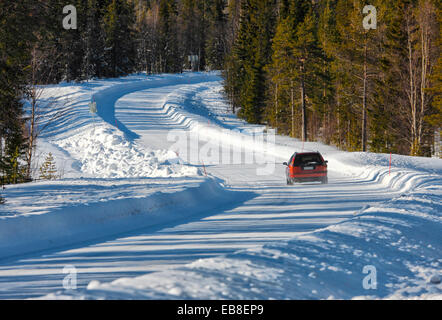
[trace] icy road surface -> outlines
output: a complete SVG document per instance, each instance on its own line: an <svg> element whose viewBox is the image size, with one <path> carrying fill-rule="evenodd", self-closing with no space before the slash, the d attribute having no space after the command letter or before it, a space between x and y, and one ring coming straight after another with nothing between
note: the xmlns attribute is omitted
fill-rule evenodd
<svg viewBox="0 0 442 320"><path fill-rule="evenodd" d="M77 290L82 290L93 280L108 282L125 277L134 277L174 268L193 262L198 259L215 257L242 249L259 247L267 243L286 241L302 233L319 229L349 218L362 209L398 196L401 191L379 183L377 176L352 176L333 167L331 161L329 171L329 184L307 183L286 186L283 162L288 160L289 153L276 154L274 173L266 175L257 175L257 168L264 165L255 163L210 163L210 159L202 158L190 163L209 175L221 179L228 190L238 192L238 198L235 204L228 203L186 219L105 238L45 252L37 253L3 262L0 266L0 299L37 297L62 290L63 268L68 265L76 266L77 274ZM245 130L251 130L255 126L247 125L228 112L228 107L221 99L221 82L211 80L195 83L165 84L142 90L133 90L115 89L115 94L95 95L99 106L108 108L101 116L105 121L121 130L136 143L147 148L173 150L174 141L169 138L171 130L191 131L194 123L203 123L209 127ZM277 143L288 146L289 151L319 150L327 156L335 154L333 148L313 143L303 143L286 137L277 137ZM201 141L190 146L189 152L196 154L203 148L210 146L211 142ZM174 110L167 107L168 101L174 105ZM182 109L183 114L176 114L176 109Z"/></svg>

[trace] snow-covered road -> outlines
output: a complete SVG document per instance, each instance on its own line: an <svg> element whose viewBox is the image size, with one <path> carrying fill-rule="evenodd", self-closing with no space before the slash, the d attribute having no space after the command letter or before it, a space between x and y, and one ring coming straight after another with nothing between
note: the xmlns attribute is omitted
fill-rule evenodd
<svg viewBox="0 0 442 320"><path fill-rule="evenodd" d="M11 259L0 264L0 299L37 297L62 290L63 268L67 265L76 266L78 291L84 290L91 281L109 282L119 278L140 276L150 273L168 270L191 263L198 259L215 257L236 252L240 249L255 248L273 242L287 241L298 235L332 225L352 217L360 210L394 198L400 195L403 190L381 182L378 175L351 175L330 164L329 184L308 183L286 186L283 162L288 160L287 153L276 152L276 163L273 173L266 175L257 175L257 168L264 164L251 163L211 162L211 158L190 159L189 164L212 176L221 179L226 189L238 195L235 200L217 204L215 208L200 211L189 217L116 235L74 244L70 246ZM156 149L173 149L174 142L169 138L172 130L191 132L193 123L198 121L214 128L246 130L255 128L242 122L228 112L226 103L219 103L221 83L212 80L193 83L168 84L141 90L136 88L127 94L96 96L99 105L114 106L111 114L106 113L106 121L118 127L139 146ZM331 157L337 152L332 148L313 143L304 145L297 141L286 137L277 137L277 143L291 152L304 148L308 150L314 148ZM198 154L201 149L217 143L216 137L209 141L202 141L189 145L189 154ZM178 106L188 117L176 114ZM232 150L232 152L243 153L251 150ZM167 103L174 104L175 108L167 108Z"/></svg>

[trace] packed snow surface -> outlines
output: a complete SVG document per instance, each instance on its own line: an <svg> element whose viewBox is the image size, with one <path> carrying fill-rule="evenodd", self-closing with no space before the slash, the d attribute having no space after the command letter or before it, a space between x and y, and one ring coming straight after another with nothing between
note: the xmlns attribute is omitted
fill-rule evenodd
<svg viewBox="0 0 442 320"><path fill-rule="evenodd" d="M220 257L200 259L181 267L134 278L121 278L108 283L93 281L82 292L63 292L47 295L48 299L63 299L67 298L82 299L278 299L369 299L377 298L392 299L442 299L442 285L440 281L442 259L440 255L442 248L441 218L442 208L442 184L439 178L428 179L422 178L413 189L392 201L368 207L358 212L352 218L325 228L301 234L287 241L275 242L236 252ZM363 270L375 270L374 287L363 287L369 272Z"/></svg>
<svg viewBox="0 0 442 320"><path fill-rule="evenodd" d="M119 79L97 80L80 84L64 84L46 87L44 97L68 104L73 108L65 118L50 126L41 139L36 153L40 164L47 152L53 152L63 179L7 187L4 193L8 203L0 208L0 257L5 259L0 266L0 297L59 299L421 299L442 299L441 270L442 257L441 206L442 160L393 155L390 170L388 154L356 153L343 152L317 142L303 142L281 135L271 136L268 128L247 124L232 114L222 94L222 82L217 73L186 73L180 75L132 76ZM283 161L287 161L294 151L320 151L329 162L329 184L306 183L289 186L285 185ZM62 289L63 267L69 264L78 267L78 289ZM182 149L177 140L182 134L200 139ZM94 118L89 112L88 105L91 100L97 103L98 113ZM230 147L228 158L219 150L226 145Z"/></svg>

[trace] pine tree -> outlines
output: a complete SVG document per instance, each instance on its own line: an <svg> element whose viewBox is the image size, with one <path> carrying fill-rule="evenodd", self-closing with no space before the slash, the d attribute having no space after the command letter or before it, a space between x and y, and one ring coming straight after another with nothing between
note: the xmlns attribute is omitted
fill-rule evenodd
<svg viewBox="0 0 442 320"><path fill-rule="evenodd" d="M295 125L297 121L294 103L294 91L293 80L295 76L294 71L296 67L292 43L294 42L295 33L289 18L282 18L278 24L275 35L272 42L272 60L267 68L270 80L274 86L273 98L270 103L269 109L273 111L267 112L270 123L274 126L282 129L282 132L288 132L292 137L296 136L296 132ZM287 127L287 119L290 119L290 126ZM287 98L286 92L291 92L290 97ZM289 105L289 110L285 107Z"/></svg>
<svg viewBox="0 0 442 320"><path fill-rule="evenodd" d="M338 60L338 73L342 83L340 95L347 97L344 106L349 117L348 121L353 122L359 122L359 124L352 124L346 127L360 128L356 132L360 132L358 141L355 145L347 139L347 147L352 150L359 149L363 151L367 151L367 143L368 137L367 132L368 120L367 116L372 90L373 65L377 62L377 58L372 50L376 45L374 39L377 30L364 30L362 22L362 10L364 1L340 0L337 5L337 28L339 32L339 41L336 53Z"/></svg>
<svg viewBox="0 0 442 320"><path fill-rule="evenodd" d="M105 43L105 60L104 75L110 77L117 77L122 75L126 75L134 70L135 45L133 39L134 10L133 9L132 4L124 0L113 0L106 9L103 19L104 23Z"/></svg>
<svg viewBox="0 0 442 320"><path fill-rule="evenodd" d="M333 44L337 36L335 10L335 1L328 0L321 3L318 9L319 10L318 27L318 40L322 53L321 69L322 73L321 90L321 98L319 99L320 103L316 109L319 114L322 121L322 126L319 133L320 138L324 143L329 144L337 140L333 141L333 131L335 128L335 121L338 116L335 97L336 97L336 91L334 85L335 78L334 76L333 69L334 55L333 57L334 48ZM313 136L317 136L316 132Z"/></svg>
<svg viewBox="0 0 442 320"><path fill-rule="evenodd" d="M30 56L30 48L34 39L34 34L30 32L23 32L23 29L30 28L32 31L32 26L37 21L30 15L31 1L25 0L16 2L4 1L0 2L0 118L0 173L3 183L17 183L23 181L22 168L22 162L24 158L25 137L24 132L23 105L21 100L24 95L26 88L27 73Z"/></svg>
<svg viewBox="0 0 442 320"><path fill-rule="evenodd" d="M281 18L278 24L272 47L273 51L271 63L268 68L271 81L274 83L274 98L269 100L269 109L275 109L275 120L280 128L290 128L289 133L293 136L298 136L305 141L307 137L308 119L307 115L308 111L307 104L317 108L322 102L320 86L323 75L320 68L325 57L320 49L317 34L317 18L312 8L308 9L308 1L293 7L283 3L280 13ZM277 116L281 111L285 115L280 122ZM289 119L290 125L280 123ZM289 106L288 110L282 111L287 104ZM296 128L301 128L300 133Z"/></svg>
<svg viewBox="0 0 442 320"><path fill-rule="evenodd" d="M160 0L159 15L161 20L160 29L159 51L160 67L161 72L171 73L174 72L181 72L182 68L182 63L183 57L179 54L177 32L177 9L174 1Z"/></svg>
<svg viewBox="0 0 442 320"><path fill-rule="evenodd" d="M208 33L207 37L205 50L207 58L207 65L209 69L216 70L221 70L225 59L227 47L226 38L226 15L224 14L225 4L225 0L213 0L209 8L209 19Z"/></svg>
<svg viewBox="0 0 442 320"><path fill-rule="evenodd" d="M85 26L85 30L83 31L84 53L82 64L82 68L81 79L89 79L93 77L100 77L103 75L104 57L103 50L104 52L104 35L100 24L101 18L99 4L99 0L87 0L87 14Z"/></svg>
<svg viewBox="0 0 442 320"><path fill-rule="evenodd" d="M37 67L34 73L37 77L33 83L36 84L42 84L57 83L66 77L66 65L69 61L66 59L66 55L64 49L66 47L64 38L66 34L64 29L60 28L63 17L62 10L64 5L61 0L48 0L47 5L37 5L36 16L40 17L38 23L34 24L34 32L37 39L33 43L32 51L34 56L40 58Z"/></svg>
<svg viewBox="0 0 442 320"><path fill-rule="evenodd" d="M315 24L316 26L316 19L312 10L305 17L303 22L299 24L296 33L295 40L293 44L294 57L296 62L295 73L296 71L295 79L297 82L300 89L301 112L302 116L301 124L302 128L301 137L302 141L308 141L308 122L307 97L313 103L318 103L320 98L321 71L323 56L318 43Z"/></svg>
<svg viewBox="0 0 442 320"><path fill-rule="evenodd" d="M61 59L62 69L64 71L62 80L69 81L78 81L82 79L82 72L83 58L85 55L85 49L82 31L85 30L86 24L86 15L87 9L84 5L84 1L78 0L72 3L75 7L77 11L77 29L71 29L67 30L61 29L62 38L61 39L61 47L62 52ZM60 10L58 15L63 12ZM60 29L59 22L57 27Z"/></svg>
<svg viewBox="0 0 442 320"><path fill-rule="evenodd" d="M251 6L249 1L243 1L239 4L241 5L238 30L232 46L230 54L226 58L224 75L225 79L225 89L231 103L233 113L237 108L241 107L241 94L245 81L246 72L245 72L246 64L252 59L251 54L251 48L250 48L253 35L250 30L251 28Z"/></svg>
<svg viewBox="0 0 442 320"><path fill-rule="evenodd" d="M19 158L20 156L19 147L17 146L9 161L10 166L9 179L9 183L14 184L19 183L21 177L20 176Z"/></svg>
<svg viewBox="0 0 442 320"><path fill-rule="evenodd" d="M45 180L56 180L58 177L56 165L55 160L51 152L46 156L46 157L44 162L40 168L39 170L40 172L40 179Z"/></svg>
<svg viewBox="0 0 442 320"><path fill-rule="evenodd" d="M416 155L423 156L431 156L431 147L432 143L431 139L433 135L433 129L425 119L432 111L432 101L434 93L431 90L432 86L431 81L434 68L440 55L440 28L437 20L441 18L437 16L437 12L441 13L441 2L430 0L419 0L415 15L419 30L419 41L416 49L419 53L420 62L419 67L419 111L416 141L417 146Z"/></svg>
<svg viewBox="0 0 442 320"><path fill-rule="evenodd" d="M378 65L380 65L382 77L375 79L376 101L374 107L379 109L373 113L373 121L371 126L373 151L384 152L388 150L404 154L419 155L431 155L430 146L434 131L432 124L426 123L427 116L438 113L430 105L434 95L437 91L433 91L430 70L438 70L432 67L436 63L440 46L436 42L437 31L435 27L437 14L424 11L425 6L409 0L391 0L385 3L381 2L377 4L381 8L378 12L386 12L382 18L386 29L382 32L386 35L381 40L381 53ZM423 58L421 31L426 30L425 35L428 44ZM392 5L396 6L397 10L388 10ZM423 65L427 66L425 71Z"/></svg>
<svg viewBox="0 0 442 320"><path fill-rule="evenodd" d="M213 5L214 0L184 0L177 2L178 9L176 14L176 18L179 26L177 31L179 35L180 48L182 52L182 57L186 59L184 62L190 70L190 64L187 58L190 55L196 55L199 57L198 64L193 67L197 70L204 70L206 62L207 33L209 32L211 8Z"/></svg>
<svg viewBox="0 0 442 320"><path fill-rule="evenodd" d="M252 123L260 123L264 117L264 110L266 98L266 82L265 67L269 63L271 54L271 39L273 38L275 25L275 1L270 1L247 0L242 2L240 25L236 41L229 59L226 72L229 80L226 86L226 90L233 99L234 105L241 107L237 115Z"/></svg>
<svg viewBox="0 0 442 320"><path fill-rule="evenodd" d="M429 94L433 94L432 105L433 108L426 117L426 122L432 127L434 134L438 134L441 135L442 131L442 56L440 52L440 48L442 48L442 37L439 36L437 45L439 49L439 56L434 68L431 78L431 82L432 86L428 90ZM437 16L439 20L439 34L442 34L442 20L441 7L439 7ZM441 140L439 135L439 141ZM442 154L439 156L442 157Z"/></svg>
<svg viewBox="0 0 442 320"><path fill-rule="evenodd" d="M401 94L401 86L399 83L397 75L397 68L401 68L399 61L394 58L395 53L391 46L393 43L394 33L398 32L398 18L402 19L401 14L401 10L387 10L392 5L398 5L398 1L395 0L391 1L379 1L373 4L377 7L377 16L378 20L383 22L378 24L377 29L376 36L378 44L375 49L376 50L377 62L371 67L376 70L376 75L372 80L372 104L368 112L370 121L368 129L370 138L369 145L369 150L373 152L381 152L386 153L393 152L397 153L401 144L396 142L400 140L398 129L405 126L397 120L401 110L396 106L401 102L398 98Z"/></svg>

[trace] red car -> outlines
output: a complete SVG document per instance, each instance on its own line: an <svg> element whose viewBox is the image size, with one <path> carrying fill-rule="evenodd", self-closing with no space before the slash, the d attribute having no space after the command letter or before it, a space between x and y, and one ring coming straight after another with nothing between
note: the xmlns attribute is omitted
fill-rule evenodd
<svg viewBox="0 0 442 320"><path fill-rule="evenodd" d="M287 164L287 162L282 163L287 166L286 169L286 174L287 184L293 184L294 182L315 181L319 181L324 184L328 183L327 170L327 165L328 161L324 160L322 156L319 152L307 152L303 153L294 153Z"/></svg>

